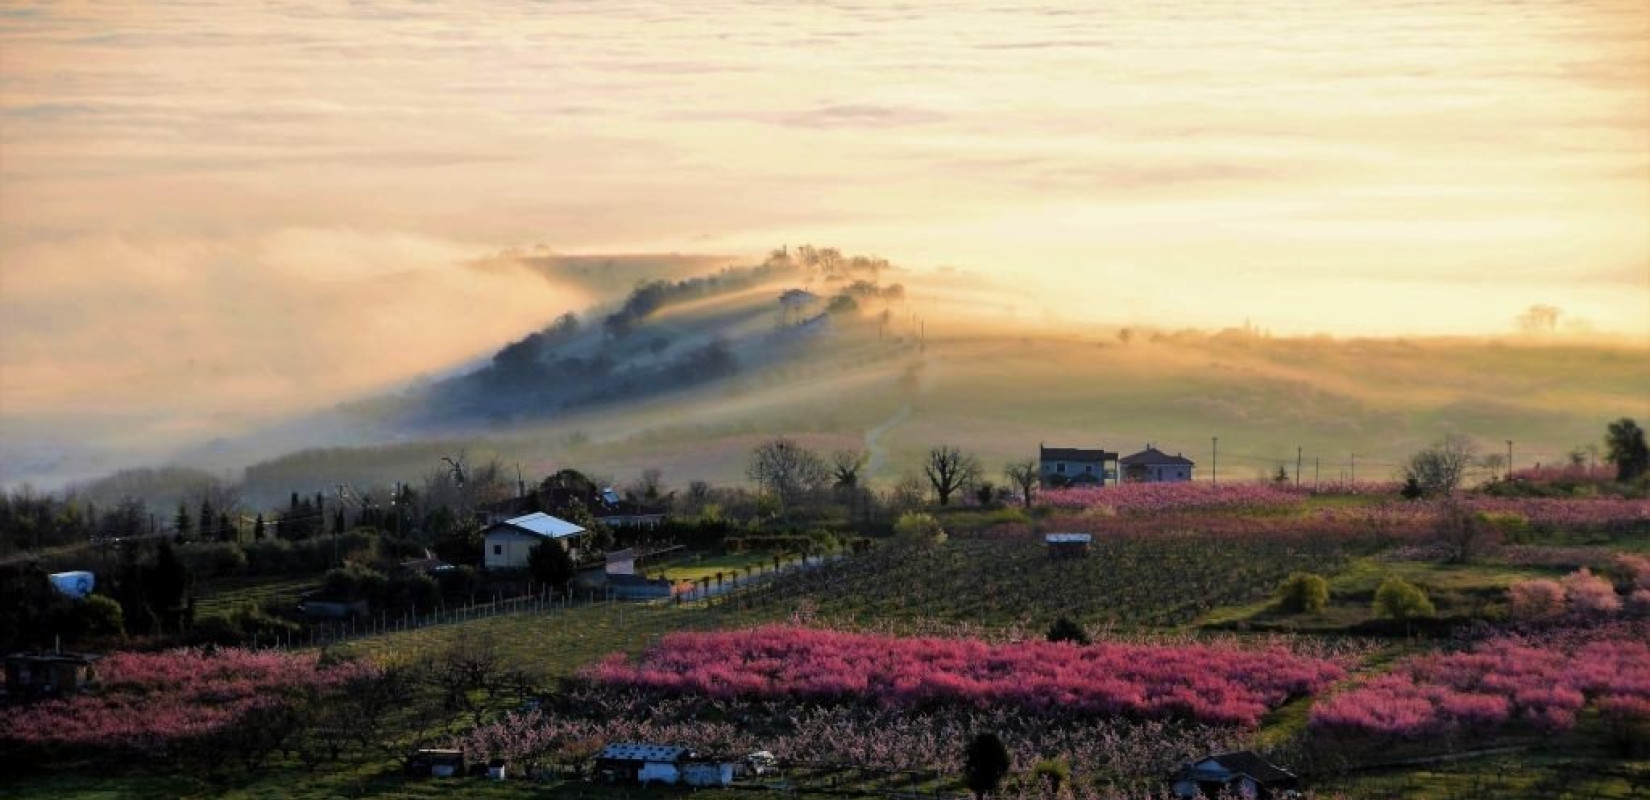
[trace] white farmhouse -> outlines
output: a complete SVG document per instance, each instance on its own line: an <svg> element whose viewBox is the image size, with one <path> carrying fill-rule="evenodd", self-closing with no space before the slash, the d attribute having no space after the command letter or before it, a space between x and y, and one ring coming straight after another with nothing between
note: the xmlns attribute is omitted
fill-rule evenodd
<svg viewBox="0 0 1650 800"><path fill-rule="evenodd" d="M534 547L547 540L559 542L577 560L578 546L585 531L581 526L543 513L538 512L495 523L484 530L484 567L490 569L526 568L529 554Z"/></svg>

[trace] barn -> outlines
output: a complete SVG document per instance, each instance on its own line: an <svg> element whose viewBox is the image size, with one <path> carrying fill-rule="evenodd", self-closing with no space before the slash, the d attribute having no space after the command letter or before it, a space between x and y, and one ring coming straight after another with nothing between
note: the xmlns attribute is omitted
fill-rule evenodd
<svg viewBox="0 0 1650 800"><path fill-rule="evenodd" d="M561 543L576 560L578 556L578 545L586 531L583 527L541 512L537 512L495 523L484 529L484 566L489 569L518 569L527 567L530 551L543 541L554 541Z"/></svg>

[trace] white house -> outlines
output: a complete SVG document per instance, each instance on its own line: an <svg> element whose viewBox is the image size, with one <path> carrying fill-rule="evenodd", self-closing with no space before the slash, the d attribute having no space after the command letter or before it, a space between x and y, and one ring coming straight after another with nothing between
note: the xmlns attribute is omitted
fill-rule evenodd
<svg viewBox="0 0 1650 800"><path fill-rule="evenodd" d="M1039 473L1042 485L1048 486L1116 484L1118 479L1117 453L1099 449L1048 447L1039 444Z"/></svg>
<svg viewBox="0 0 1650 800"><path fill-rule="evenodd" d="M586 530L580 526L541 512L537 512L493 524L484 530L484 567L490 569L525 568L532 548L547 540L560 542L576 560L578 553L577 546Z"/></svg>

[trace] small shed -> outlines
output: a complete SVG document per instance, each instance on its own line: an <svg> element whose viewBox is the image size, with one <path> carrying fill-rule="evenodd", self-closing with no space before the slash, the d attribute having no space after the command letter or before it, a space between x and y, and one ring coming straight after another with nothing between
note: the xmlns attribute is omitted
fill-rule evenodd
<svg viewBox="0 0 1650 800"><path fill-rule="evenodd" d="M415 751L407 761L406 772L409 776L422 777L456 777L464 775L466 764L462 750L425 748Z"/></svg>
<svg viewBox="0 0 1650 800"><path fill-rule="evenodd" d="M607 782L633 782L641 784L658 783L673 785L681 779L681 766L694 755L693 750L680 746L643 743L616 743L605 746L595 757L595 774Z"/></svg>
<svg viewBox="0 0 1650 800"><path fill-rule="evenodd" d="M1050 533L1045 536L1045 541L1050 559L1083 558L1087 556L1092 539L1092 534L1086 533Z"/></svg>
<svg viewBox="0 0 1650 800"><path fill-rule="evenodd" d="M536 512L492 524L483 531L484 551L484 567L488 569L517 569L526 567L531 549L546 541L559 542L576 561L579 555L577 547L586 531L582 526L540 512Z"/></svg>
<svg viewBox="0 0 1650 800"><path fill-rule="evenodd" d="M1176 774L1172 787L1173 796L1180 798L1230 796L1259 799L1295 797L1294 789L1298 786L1298 777L1251 751L1237 751L1207 757L1186 765Z"/></svg>
<svg viewBox="0 0 1650 800"><path fill-rule="evenodd" d="M8 655L5 660L6 693L14 697L23 697L43 695L63 696L76 694L96 682L95 663L102 657L94 654L50 651L46 652L22 652Z"/></svg>

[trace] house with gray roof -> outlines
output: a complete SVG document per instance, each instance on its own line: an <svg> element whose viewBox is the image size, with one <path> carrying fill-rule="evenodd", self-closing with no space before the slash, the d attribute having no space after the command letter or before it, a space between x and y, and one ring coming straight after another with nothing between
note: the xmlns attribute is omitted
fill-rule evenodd
<svg viewBox="0 0 1650 800"><path fill-rule="evenodd" d="M1101 486L1118 483L1118 454L1101 449L1049 447L1039 444L1039 472L1042 485L1055 487L1077 485Z"/></svg>
<svg viewBox="0 0 1650 800"><path fill-rule="evenodd" d="M1184 482L1193 480L1195 466L1195 462L1179 454L1170 455L1158 449L1153 445L1148 445L1145 449L1120 459L1121 473L1124 482L1134 483L1147 482Z"/></svg>

